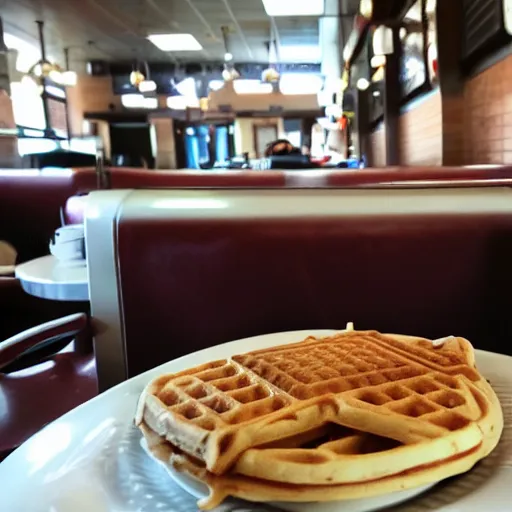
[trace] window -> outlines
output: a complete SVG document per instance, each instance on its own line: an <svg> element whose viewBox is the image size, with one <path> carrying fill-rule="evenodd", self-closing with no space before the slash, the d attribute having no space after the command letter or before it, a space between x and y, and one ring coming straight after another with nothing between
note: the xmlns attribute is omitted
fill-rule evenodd
<svg viewBox="0 0 512 512"><path fill-rule="evenodd" d="M432 71L438 65L430 66L428 55L433 55L436 47L436 33L435 18L436 0L417 0L404 17L403 25L400 31L400 38L402 45L402 54L400 74L400 80L402 84L403 96L406 98L418 92L429 89L431 84L435 79L435 75Z"/></svg>
<svg viewBox="0 0 512 512"><path fill-rule="evenodd" d="M14 118L17 125L29 128L44 130L46 127L43 104L41 96L38 90L25 84L18 82L11 83L11 96L13 108Z"/></svg>

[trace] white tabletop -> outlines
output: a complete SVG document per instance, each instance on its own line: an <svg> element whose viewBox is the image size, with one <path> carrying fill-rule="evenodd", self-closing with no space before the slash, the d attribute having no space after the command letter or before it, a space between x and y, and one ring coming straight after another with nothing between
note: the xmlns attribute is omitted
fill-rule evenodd
<svg viewBox="0 0 512 512"><path fill-rule="evenodd" d="M89 301L89 291L87 265L85 260L60 261L52 255L48 255L16 266L15 271L15 275L19 279L24 290L31 295L42 298L47 299L63 301Z"/></svg>

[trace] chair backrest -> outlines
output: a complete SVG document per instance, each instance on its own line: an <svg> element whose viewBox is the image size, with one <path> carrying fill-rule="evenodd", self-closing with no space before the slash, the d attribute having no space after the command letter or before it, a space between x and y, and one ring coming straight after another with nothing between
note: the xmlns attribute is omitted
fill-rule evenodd
<svg viewBox="0 0 512 512"><path fill-rule="evenodd" d="M354 321L357 328L422 335L435 338L451 334L466 336L479 348L510 353L512 294L512 190L500 188L313 190L167 190L105 191L92 193L88 203L86 230L89 263L91 306L99 331L96 342L98 374L102 389L166 361L199 349L247 336L288 330L343 327L347 321Z"/></svg>
<svg viewBox="0 0 512 512"><path fill-rule="evenodd" d="M91 168L77 170L67 169L57 169L39 171L35 169L19 170L0 170L0 238L8 241L18 250L18 263L48 254L48 243L55 229L60 226L60 212L69 197L80 192L88 192L96 188L96 170Z"/></svg>

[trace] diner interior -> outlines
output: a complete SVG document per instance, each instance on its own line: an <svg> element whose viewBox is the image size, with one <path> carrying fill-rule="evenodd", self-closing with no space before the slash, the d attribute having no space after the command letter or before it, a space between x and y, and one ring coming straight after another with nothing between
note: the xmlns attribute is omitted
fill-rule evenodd
<svg viewBox="0 0 512 512"><path fill-rule="evenodd" d="M512 10L507 0L66 0L4 0L0 2L0 461L16 456L16 449L63 415L159 365L231 341L270 333L341 328L350 321L359 329L408 334L434 339L453 334L469 339L477 350L512 356L512 87ZM143 506L116 510L154 510L148 500Z"/></svg>

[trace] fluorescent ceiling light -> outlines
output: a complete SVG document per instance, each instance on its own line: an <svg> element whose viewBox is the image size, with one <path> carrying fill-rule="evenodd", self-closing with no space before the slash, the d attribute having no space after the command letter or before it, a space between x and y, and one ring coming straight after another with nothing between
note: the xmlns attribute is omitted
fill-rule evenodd
<svg viewBox="0 0 512 512"><path fill-rule="evenodd" d="M148 36L149 40L162 51L170 52L185 51L199 51L203 49L201 45L192 34L153 34Z"/></svg>
<svg viewBox="0 0 512 512"><path fill-rule="evenodd" d="M321 62L322 53L319 45L281 45L279 51L280 58L281 62L287 62L291 63L296 62L302 63L306 62L313 63Z"/></svg>
<svg viewBox="0 0 512 512"><path fill-rule="evenodd" d="M263 0L263 4L266 12L269 16L320 16L324 14L325 7L324 0Z"/></svg>
<svg viewBox="0 0 512 512"><path fill-rule="evenodd" d="M237 94L267 94L272 93L273 89L272 84L268 83L263 83L259 80L243 79L234 80L234 89Z"/></svg>

